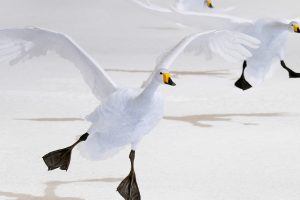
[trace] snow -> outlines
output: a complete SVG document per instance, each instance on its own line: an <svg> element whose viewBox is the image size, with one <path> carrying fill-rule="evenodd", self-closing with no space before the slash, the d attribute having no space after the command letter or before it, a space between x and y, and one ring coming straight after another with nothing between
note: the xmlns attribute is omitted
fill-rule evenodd
<svg viewBox="0 0 300 200"><path fill-rule="evenodd" d="M241 65L226 63L220 60L208 61L188 54L180 57L174 67L176 87L162 87L166 97L165 119L143 140L136 154L136 171L142 198L149 200L165 199L214 200L298 200L300 196L300 136L298 132L300 117L300 95L298 91L299 79L290 80L285 71L279 68L274 72L274 76L251 90L243 92L232 86L241 73ZM78 71L68 62L51 54L13 67L2 64L0 68L0 178L0 200L14 199L21 200L100 200L123 199L116 191L116 187L129 172L129 147L111 159L99 162L88 161L81 157L78 151L74 151L69 172L59 171L48 172L41 157L48 152L68 145L87 130L90 124L82 119L97 106L98 102L84 83ZM88 1L70 0L61 1L55 0L38 1L34 0L21 1L13 0L0 0L0 22L2 27L19 27L29 25L39 26L67 33L93 56L108 72L121 87L139 87L149 74L149 70L153 69L156 57L189 32L179 29L176 25L147 14L130 2L122 0L92 0ZM237 9L232 12L244 16L283 17L292 18L297 17L299 3L295 1L247 1L228 0L219 3L215 0L217 6L237 5ZM300 36L291 33L286 62L292 68L299 72L300 63L298 56ZM93 39L100 42L92 43Z"/></svg>

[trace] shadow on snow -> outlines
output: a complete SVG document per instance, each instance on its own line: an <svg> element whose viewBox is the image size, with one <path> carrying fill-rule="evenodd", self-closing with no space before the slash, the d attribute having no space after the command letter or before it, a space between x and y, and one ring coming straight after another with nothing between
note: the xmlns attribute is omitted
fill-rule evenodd
<svg viewBox="0 0 300 200"><path fill-rule="evenodd" d="M84 200L83 198L75 197L61 197L57 196L55 192L58 187L62 185L76 183L82 183L101 182L106 182L108 183L119 182L123 179L119 178L105 178L101 179L89 179L85 180L69 181L50 181L46 183L45 182L46 187L44 191L44 196L37 196L29 194L10 192L8 192L0 191L0 197L3 196L3 197L12 198L16 200Z"/></svg>
<svg viewBox="0 0 300 200"><path fill-rule="evenodd" d="M213 127L214 126L203 122L225 122L234 121L233 118L236 117L262 117L266 118L275 117L286 116L289 114L285 113L249 113L245 114L241 113L235 113L231 114L214 114L198 115L178 116L165 116L164 119L184 122L192 124L194 126L205 128ZM259 125L256 123L245 123L239 122L245 125Z"/></svg>

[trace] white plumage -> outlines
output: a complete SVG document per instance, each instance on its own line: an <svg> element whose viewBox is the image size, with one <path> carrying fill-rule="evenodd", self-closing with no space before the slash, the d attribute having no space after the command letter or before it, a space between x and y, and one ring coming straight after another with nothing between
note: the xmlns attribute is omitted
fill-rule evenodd
<svg viewBox="0 0 300 200"><path fill-rule="evenodd" d="M285 52L287 44L289 32L297 32L293 28L299 26L297 22L281 20L263 19L254 21L252 24L244 24L240 25L235 29L248 34L259 39L261 43L259 48L251 50L254 57L247 59L247 67L245 70L245 78L252 84L258 84L262 82L272 71L272 66L275 62L279 63L285 59Z"/></svg>
<svg viewBox="0 0 300 200"><path fill-rule="evenodd" d="M176 58L185 48L191 41L197 38L201 43L203 48L208 49L205 51L224 56L229 56L228 52L234 52L239 55L239 59L245 59L251 56L246 47L257 47L258 40L244 34L234 33L227 31L213 31L195 34L185 38L173 48L161 56L155 69L142 88L130 89L118 88L99 65L73 41L68 36L58 33L37 28L27 28L23 29L12 29L0 30L0 57L9 60L11 64L15 64L19 61L38 56L44 55L50 50L54 51L62 57L71 61L79 70L95 96L103 103L91 114L87 118L92 124L88 132L90 136L81 148L82 153L87 157L93 159L104 159L116 152L121 148L130 144L134 150L145 134L149 133L152 128L159 122L163 115L163 99L158 88L163 83L163 76L159 73L168 74L167 68L171 67ZM220 40L225 41L228 46L220 45ZM238 52L246 52L241 54Z"/></svg>

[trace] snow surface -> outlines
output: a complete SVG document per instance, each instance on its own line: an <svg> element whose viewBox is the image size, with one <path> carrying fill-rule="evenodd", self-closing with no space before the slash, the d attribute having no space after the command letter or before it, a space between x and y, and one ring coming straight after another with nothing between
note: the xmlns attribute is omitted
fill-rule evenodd
<svg viewBox="0 0 300 200"><path fill-rule="evenodd" d="M274 76L256 88L243 92L232 86L241 73L241 65L226 63L220 60L209 61L187 54L178 59L174 68L176 87L172 88L167 86L162 89L167 96L165 118L142 142L136 155L136 170L142 198L147 200L170 199L211 200L300 200L300 195L300 122L300 80L290 80L282 69L275 71ZM129 172L129 147L111 159L99 162L88 161L81 157L78 151L73 152L72 161L69 171L48 171L41 158L47 152L70 144L89 127L89 123L82 119L99 104L82 80L78 71L69 63L53 54L11 67L1 64L0 70L0 199L33 200L100 200L122 199L115 190L119 183ZM189 32L177 26L147 13L126 0L92 0L88 1L72 0L25 0L0 0L0 27L38 26L67 33L93 56L109 73L121 87L137 87L146 79L154 65L157 56ZM215 1L215 5L220 7L237 6L233 13L242 16L296 18L300 4L297 0L277 1L245 1L231 0L219 2ZM300 35L291 34L286 63L294 69L300 71L299 49ZM166 0L152 0L167 4Z"/></svg>

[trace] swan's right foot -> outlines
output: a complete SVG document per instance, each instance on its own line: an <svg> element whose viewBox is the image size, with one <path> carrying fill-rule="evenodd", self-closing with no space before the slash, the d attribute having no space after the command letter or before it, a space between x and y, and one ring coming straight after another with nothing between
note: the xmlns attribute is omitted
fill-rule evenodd
<svg viewBox="0 0 300 200"><path fill-rule="evenodd" d="M239 79L235 82L235 86L243 90L246 90L251 88L252 87L250 83L245 79L244 73L246 66L247 68L247 63L248 62L244 61L242 74L240 78L241 79Z"/></svg>
<svg viewBox="0 0 300 200"><path fill-rule="evenodd" d="M49 171L52 170L59 168L59 169L64 170L68 170L70 164L72 151L75 146L79 143L86 140L90 134L86 133L79 138L79 140L72 145L66 148L53 151L43 156L43 159L48 168Z"/></svg>
<svg viewBox="0 0 300 200"><path fill-rule="evenodd" d="M135 152L136 151L132 150L129 156L131 163L131 170L129 174L119 185L117 189L117 190L120 194L125 200L140 200L141 198L138 186L136 179L135 171L134 170L134 166Z"/></svg>
<svg viewBox="0 0 300 200"><path fill-rule="evenodd" d="M288 71L289 75L289 78L300 78L300 73L295 72L286 66L285 62L282 60L281 62L281 66Z"/></svg>
<svg viewBox="0 0 300 200"><path fill-rule="evenodd" d="M289 73L289 78L300 78L300 73L297 73L293 71L292 71L290 72Z"/></svg>

